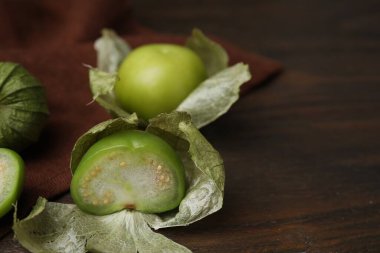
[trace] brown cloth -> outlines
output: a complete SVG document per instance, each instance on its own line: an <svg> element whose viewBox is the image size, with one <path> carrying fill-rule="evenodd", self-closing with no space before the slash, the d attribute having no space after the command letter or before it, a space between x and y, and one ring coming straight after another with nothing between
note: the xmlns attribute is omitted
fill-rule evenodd
<svg viewBox="0 0 380 253"><path fill-rule="evenodd" d="M110 118L108 114L97 104L86 105L92 100L88 84L88 71L82 64L96 65L96 56L93 46L94 40L100 36L100 30L105 27L114 29L134 46L144 43L163 42L182 43L186 37L158 34L137 24L131 17L131 3L127 0L100 0L82 1L68 0L62 1L40 0L0 0L0 61L10 61L20 63L41 81L45 87L51 116L39 142L20 153L26 162L26 180L23 192L18 205L21 217L28 213L39 195L51 199L68 191L71 178L69 166L70 153L77 138L87 130L96 124ZM279 72L282 67L277 62L255 54L244 51L222 40L218 40L227 50L231 59L231 63L242 61L250 65L253 76L252 81L244 85L242 90L246 91L254 85L260 84L269 77ZM0 221L0 237L10 230L11 213Z"/></svg>

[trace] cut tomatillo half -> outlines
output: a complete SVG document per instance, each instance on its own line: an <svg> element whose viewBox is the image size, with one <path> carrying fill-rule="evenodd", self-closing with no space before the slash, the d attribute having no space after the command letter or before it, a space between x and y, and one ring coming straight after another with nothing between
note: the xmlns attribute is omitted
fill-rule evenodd
<svg viewBox="0 0 380 253"><path fill-rule="evenodd" d="M86 212L98 215L110 214L123 209L132 209L147 213L161 213L176 208L184 197L185 191L185 175L183 165L179 157L170 145L160 138L147 132L136 130L125 130L110 135L101 139L91 146L82 158L74 173L71 185L71 196L80 209Z"/></svg>
<svg viewBox="0 0 380 253"><path fill-rule="evenodd" d="M4 148L0 148L0 218L10 211L10 210L17 200L21 192L23 184L24 178L24 163L21 157L15 152L9 149Z"/></svg>

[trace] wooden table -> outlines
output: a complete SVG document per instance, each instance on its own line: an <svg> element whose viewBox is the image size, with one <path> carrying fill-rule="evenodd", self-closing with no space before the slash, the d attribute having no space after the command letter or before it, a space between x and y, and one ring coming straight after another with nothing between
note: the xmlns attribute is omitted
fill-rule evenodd
<svg viewBox="0 0 380 253"><path fill-rule="evenodd" d="M317 1L242 0L182 1L167 0L163 1L135 1L135 14L142 23L162 32L187 33L195 26L205 31L228 39L248 50L255 51L282 61L287 69L280 77L242 97L229 113L201 131L221 153L225 161L226 173L225 200L223 210L189 227L161 230L163 234L197 252L233 253L286 252L339 252L380 252L380 6L380 2L375 0ZM1 252L24 252L9 236L0 241Z"/></svg>

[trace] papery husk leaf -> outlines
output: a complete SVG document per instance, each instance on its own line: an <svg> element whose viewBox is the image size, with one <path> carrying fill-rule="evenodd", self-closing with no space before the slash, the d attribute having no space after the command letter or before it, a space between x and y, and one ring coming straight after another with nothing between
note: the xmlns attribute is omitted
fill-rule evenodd
<svg viewBox="0 0 380 253"><path fill-rule="evenodd" d="M89 74L90 82L90 87L93 95L93 99L100 105L104 108L112 115L115 117L127 117L131 114L121 108L116 101L115 96L113 91L115 83L117 79L117 75L102 71L94 68L90 68Z"/></svg>
<svg viewBox="0 0 380 253"><path fill-rule="evenodd" d="M250 79L251 77L248 66L241 63L239 63L223 70L201 83L176 109L178 111L184 111L190 114L195 125L200 128L212 122L228 111L230 108L239 98L240 86Z"/></svg>
<svg viewBox="0 0 380 253"><path fill-rule="evenodd" d="M112 73L116 72L121 61L124 59L131 49L129 45L112 30L108 29L103 29L101 37L95 41L94 47L97 52L97 67L101 70L107 72Z"/></svg>
<svg viewBox="0 0 380 253"><path fill-rule="evenodd" d="M228 66L228 55L222 46L215 42L210 39L203 34L201 30L197 29L193 29L192 34L186 41L186 46L195 52L202 60L206 68L207 73L209 78L215 74L224 69Z"/></svg>
<svg viewBox="0 0 380 253"><path fill-rule="evenodd" d="M39 198L33 210L29 216L22 220L15 219L13 227L16 238L22 246L34 253L84 253L89 251L94 252L143 253L189 253L191 251L163 236L152 231L145 221L143 215L138 212L124 210L116 213L104 216L96 216L84 213L74 205L49 202L42 198Z"/></svg>

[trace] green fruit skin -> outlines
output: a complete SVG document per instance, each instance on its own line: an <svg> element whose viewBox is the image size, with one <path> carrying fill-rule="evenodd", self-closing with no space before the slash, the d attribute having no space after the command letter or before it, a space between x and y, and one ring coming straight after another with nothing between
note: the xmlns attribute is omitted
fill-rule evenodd
<svg viewBox="0 0 380 253"><path fill-rule="evenodd" d="M115 85L115 92L116 98L122 108L129 112L135 112L141 117L145 119L152 118L160 113L173 111L207 76L206 70L204 64L198 55L188 48L182 46L170 44L149 44L137 48L132 51L121 64L118 73L119 79Z"/></svg>
<svg viewBox="0 0 380 253"><path fill-rule="evenodd" d="M11 186L10 194L7 195L0 204L0 218L2 217L9 212L12 208L13 204L15 204L21 193L24 181L24 162L20 155L15 152L15 151L5 148L0 148L0 154L6 155L7 156L11 158L12 162L15 166L14 168L5 168L8 169L12 169L16 170L15 180ZM1 191L0 194L2 194Z"/></svg>
<svg viewBox="0 0 380 253"><path fill-rule="evenodd" d="M175 152L170 145L160 138L150 133L138 130L125 130L110 135L100 140L93 145L89 149L82 158L73 176L71 184L71 195L74 201L82 211L97 215L104 215L116 212L126 208L124 204L97 206L85 203L79 193L80 181L87 172L93 161L99 157L104 156L116 150L129 150L141 152L152 153L156 155L170 165L170 168L174 170L175 180L177 183L177 193L176 198L166 203L162 203L158 206L142 206L136 205L135 210L141 211L147 213L161 213L175 208L179 205L185 194L185 175L183 165L177 154Z"/></svg>

